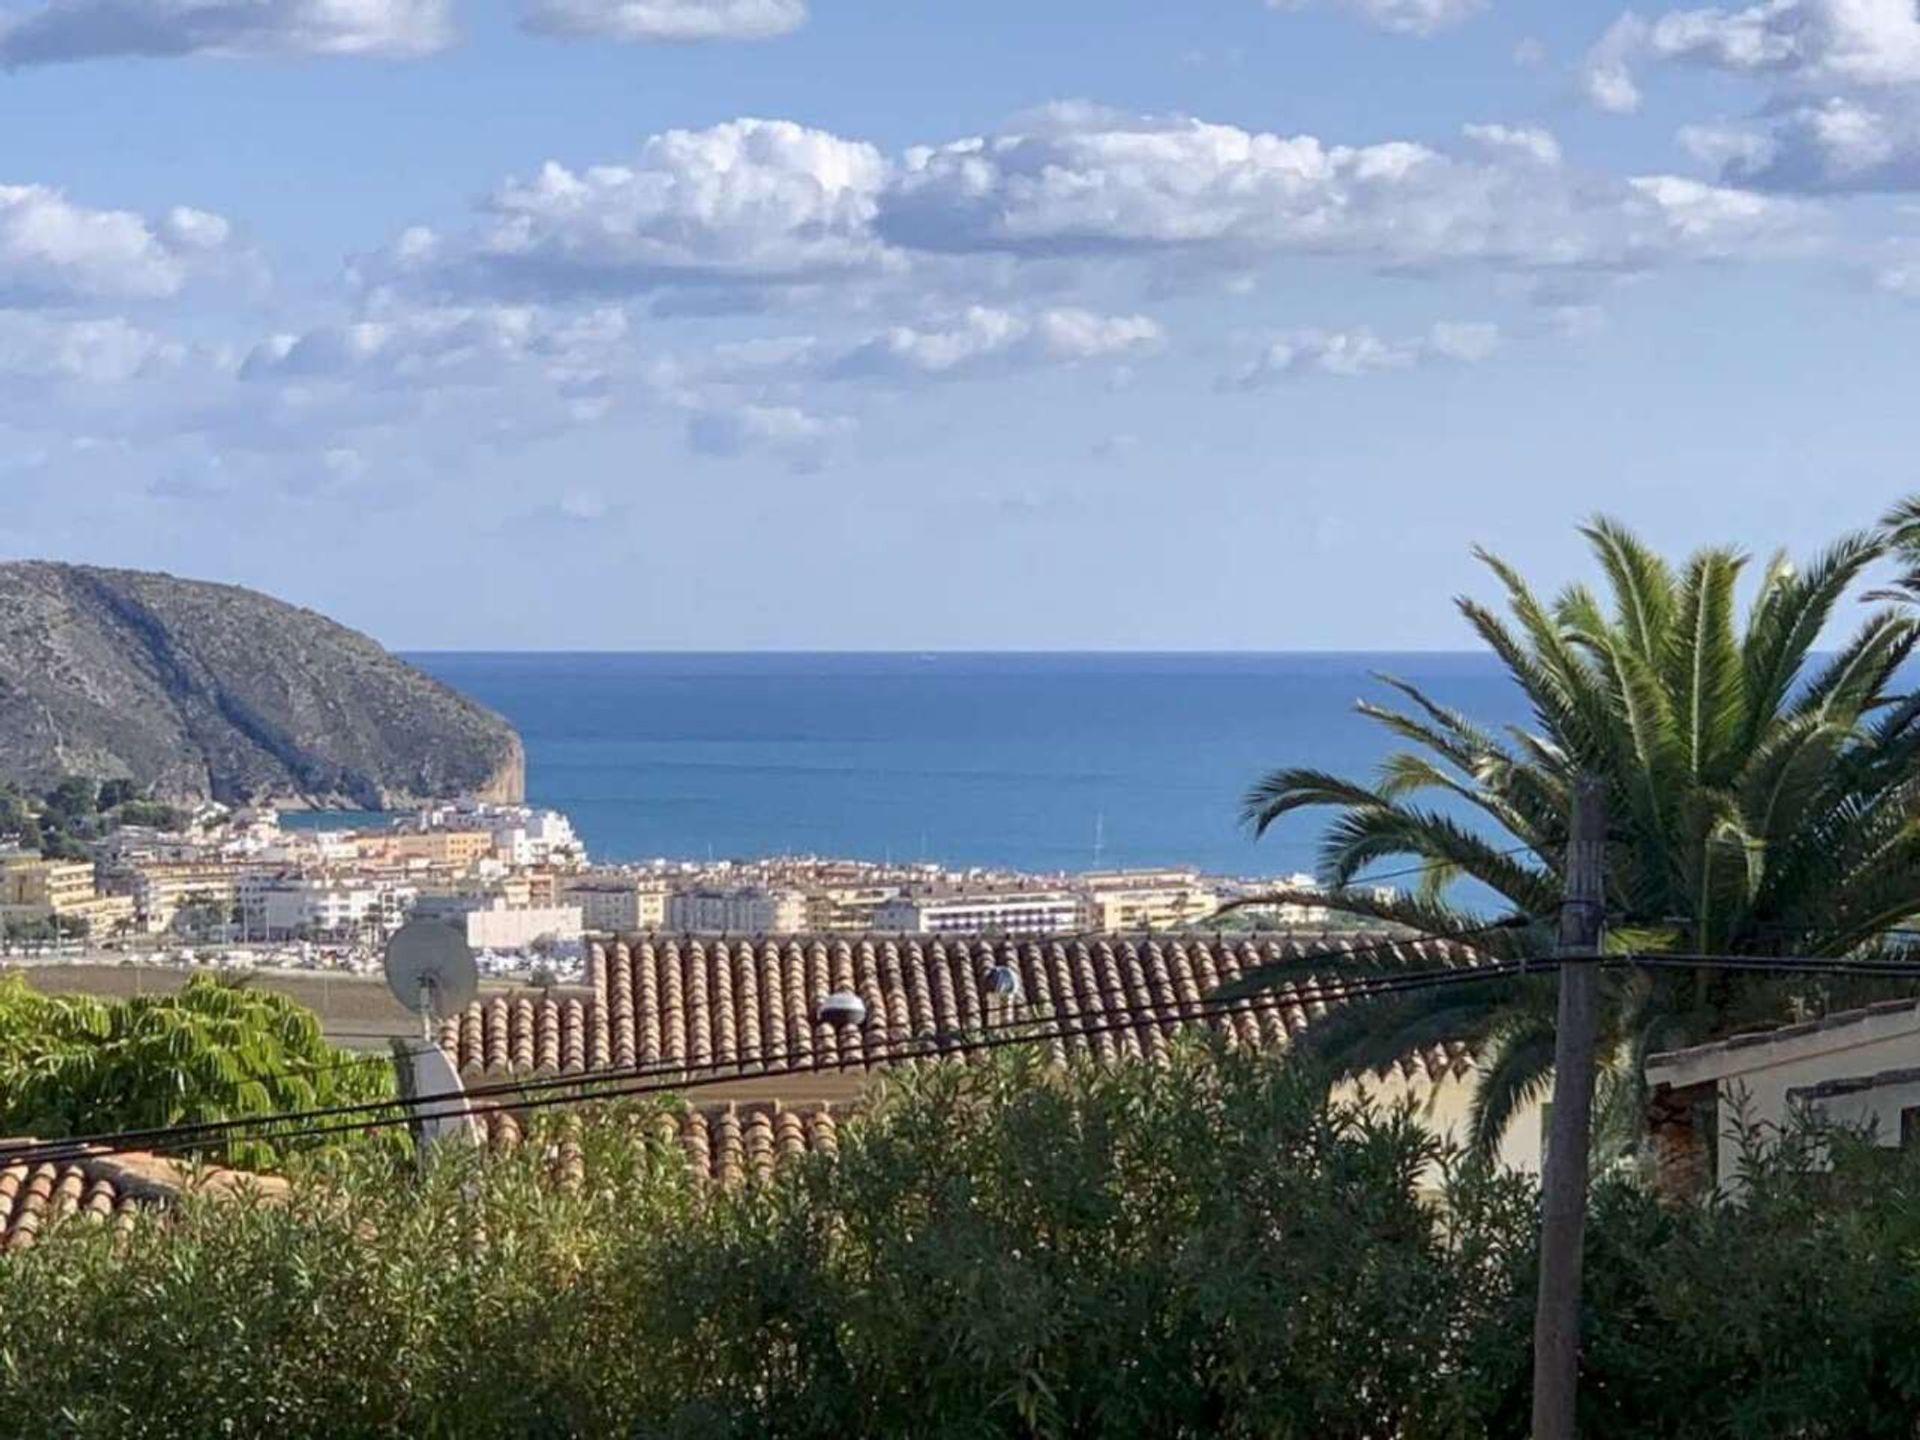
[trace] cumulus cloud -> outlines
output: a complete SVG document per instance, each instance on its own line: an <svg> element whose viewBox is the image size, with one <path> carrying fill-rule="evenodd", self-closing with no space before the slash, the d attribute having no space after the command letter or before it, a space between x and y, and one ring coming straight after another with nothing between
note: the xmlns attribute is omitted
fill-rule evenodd
<svg viewBox="0 0 1920 1440"><path fill-rule="evenodd" d="M1336 5L1380 29L1399 34L1426 36L1462 23L1486 9L1486 0L1332 0ZM1304 8L1314 0L1267 0L1268 9L1295 10Z"/></svg>
<svg viewBox="0 0 1920 1440"><path fill-rule="evenodd" d="M1072 290L1096 261L1147 269L1160 289L1254 272L1280 256L1344 256L1383 270L1422 271L1476 264L1519 271L1630 271L1692 261L1773 253L1804 244L1822 219L1815 207L1655 176L1624 179L1574 169L1546 130L1493 123L1469 125L1451 147L1398 141L1352 146L1175 116L1138 116L1065 102L1029 114L992 134L887 155L874 145L787 121L750 119L648 137L628 163L576 167L556 161L494 190L471 227L412 228L354 270L364 288L465 301L553 302L646 295L655 314L736 314L822 302L883 309L910 295L952 306Z"/></svg>
<svg viewBox="0 0 1920 1440"><path fill-rule="evenodd" d="M768 452L780 458L794 471L807 474L824 466L832 442L856 428L851 418L814 415L796 406L747 404L732 407L699 410L689 418L687 433L689 446L697 453L716 458L733 458L754 452Z"/></svg>
<svg viewBox="0 0 1920 1440"><path fill-rule="evenodd" d="M275 58L321 56L420 56L445 48L451 37L449 0L54 0L41 8L0 15L0 66L27 66L111 56Z"/></svg>
<svg viewBox="0 0 1920 1440"><path fill-rule="evenodd" d="M725 283L787 284L877 271L889 263L886 248L872 232L878 196L889 175L888 161L875 147L789 122L748 118L697 131L671 131L649 137L632 163L575 169L550 161L532 179L509 181L488 197L478 232L457 238L412 229L369 269L374 278L548 295L636 292L668 286Z"/></svg>
<svg viewBox="0 0 1920 1440"><path fill-rule="evenodd" d="M75 204L57 189L41 185L0 185L0 305L65 303L77 300L163 298L179 292L197 266L217 261L230 243L230 227L222 217L180 206L153 220L129 211L95 209Z"/></svg>
<svg viewBox="0 0 1920 1440"><path fill-rule="evenodd" d="M1398 339L1385 339L1369 328L1295 331L1272 339L1254 359L1222 379L1222 388L1252 390L1310 372L1350 378L1407 369L1436 360L1475 364L1494 355L1501 339L1498 327L1487 322L1446 322L1435 324L1423 335Z"/></svg>
<svg viewBox="0 0 1920 1440"><path fill-rule="evenodd" d="M1906 87L1920 81L1920 9L1910 0L1766 0L1744 7L1671 10L1648 20L1630 11L1616 20L1588 54L1581 75L1588 97L1605 110L1628 111L1640 102L1632 66L1642 59L1680 62L1733 73L1766 77L1792 89L1811 92Z"/></svg>
<svg viewBox="0 0 1920 1440"><path fill-rule="evenodd" d="M78 320L56 320L34 313L0 310L0 374L28 381L67 381L98 385L125 383L157 367L176 366L185 358L186 349L120 317Z"/></svg>
<svg viewBox="0 0 1920 1440"><path fill-rule="evenodd" d="M725 40L761 40L785 35L799 28L808 17L804 0L529 0L524 13L525 27L536 32L558 36L638 42L687 42Z"/></svg>
<svg viewBox="0 0 1920 1440"><path fill-rule="evenodd" d="M1750 120L1685 126L1676 138L1691 155L1717 168L1723 183L1770 191L1808 193L1911 189L1920 186L1920 6L1913 0L1765 0L1747 7L1674 10L1648 20L1630 12L1616 20L1586 58L1581 77L1589 98L1606 110L1631 111L1641 98L1633 67L1643 61L1675 62L1758 79L1768 84L1772 96Z"/></svg>
<svg viewBox="0 0 1920 1440"><path fill-rule="evenodd" d="M1913 190L1920 187L1920 100L1906 95L1871 100L1836 96L1824 100L1774 105L1758 122L1683 127L1679 137L1681 144L1699 159L1717 165L1724 180L1758 189L1815 193Z"/></svg>
<svg viewBox="0 0 1920 1440"><path fill-rule="evenodd" d="M1483 125L1467 136L1473 153L1457 154L1403 141L1357 146L1330 145L1311 135L1281 136L1180 117L1135 117L1078 105L1054 106L1009 132L911 151L879 207L880 232L899 246L937 251L997 252L1027 257L1157 255L1245 265L1278 254L1346 254L1386 268L1416 269L1475 261L1517 268L1634 269L1670 262L1765 252L1800 240L1814 215L1804 206L1661 176L1620 181L1570 172L1545 134Z"/></svg>
<svg viewBox="0 0 1920 1440"><path fill-rule="evenodd" d="M247 353L238 373L245 380L311 381L373 376L426 383L452 383L497 377L499 364L527 360L549 366L556 374L589 370L627 336L627 316L617 308L603 307L582 316L554 317L532 307L489 306L432 308L318 326L302 332L274 334Z"/></svg>
<svg viewBox="0 0 1920 1440"><path fill-rule="evenodd" d="M828 373L839 378L869 377L906 378L970 376L1038 366L1082 363L1133 356L1156 349L1165 337L1159 324L1144 315L1111 316L1070 308L1049 309L1032 316L974 305L949 324L935 328L892 327L848 349L828 365Z"/></svg>

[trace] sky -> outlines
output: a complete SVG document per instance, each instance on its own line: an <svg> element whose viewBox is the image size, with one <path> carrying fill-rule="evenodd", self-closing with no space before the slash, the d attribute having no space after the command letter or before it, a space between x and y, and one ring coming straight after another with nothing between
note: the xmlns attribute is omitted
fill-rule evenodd
<svg viewBox="0 0 1920 1440"><path fill-rule="evenodd" d="M1920 488L1920 13L1914 0L1805 0L1639 12L1583 0L381 0L0 0L0 555L133 566L260 587L412 649L1464 649L1452 595L1489 588L1472 547L1495 549L1545 586L1585 574L1577 524L1604 511L1675 553L1710 541L1808 550Z"/></svg>

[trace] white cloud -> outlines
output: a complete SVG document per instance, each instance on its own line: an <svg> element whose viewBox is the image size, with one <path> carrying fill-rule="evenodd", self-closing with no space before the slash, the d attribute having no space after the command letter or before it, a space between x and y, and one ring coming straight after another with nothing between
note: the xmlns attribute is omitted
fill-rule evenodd
<svg viewBox="0 0 1920 1440"><path fill-rule="evenodd" d="M856 428L851 418L817 416L795 406L749 405L699 410L690 417L687 430L689 446L697 453L718 458L733 458L753 452L767 452L782 458L791 469L804 474L818 469L825 463L832 442Z"/></svg>
<svg viewBox="0 0 1920 1440"><path fill-rule="evenodd" d="M1378 28L1400 34L1426 36L1462 23L1486 9L1486 0L1331 0L1337 5ZM1295 10L1304 8L1314 0L1266 0L1269 9Z"/></svg>
<svg viewBox="0 0 1920 1440"><path fill-rule="evenodd" d="M131 211L94 209L72 203L61 191L42 185L0 185L0 305L59 303L91 299L147 299L171 296L182 288L197 265L216 262L231 238L227 222L214 214L180 207L153 222Z"/></svg>
<svg viewBox="0 0 1920 1440"><path fill-rule="evenodd" d="M443 49L451 40L449 0L55 0L41 8L0 16L0 67L26 66L109 56L205 56L263 58L322 56L419 56Z"/></svg>
<svg viewBox="0 0 1920 1440"><path fill-rule="evenodd" d="M1579 74L1580 87L1589 102L1598 109L1613 114L1625 114L1638 110L1642 96L1633 72L1633 62L1645 41L1646 25L1637 15L1629 13L1616 19L1583 59Z"/></svg>
<svg viewBox="0 0 1920 1440"><path fill-rule="evenodd" d="M1648 20L1630 13L1617 20L1588 55L1582 78L1590 97L1604 108L1629 111L1639 102L1632 66L1645 59L1683 63L1766 81L1773 95L1750 121L1686 125L1676 137L1687 152L1718 169L1722 182L1773 191L1833 192L1920 188L1920 6L1913 0L1766 0L1746 7L1673 10Z"/></svg>
<svg viewBox="0 0 1920 1440"><path fill-rule="evenodd" d="M838 377L946 377L1004 372L1011 369L1058 364L1076 364L1140 354L1157 348L1165 337L1159 324L1144 315L1111 316L1072 308L1049 309L1032 316L977 305L941 328L892 327L850 348L830 364L828 372Z"/></svg>
<svg viewBox="0 0 1920 1440"><path fill-rule="evenodd" d="M318 326L304 332L279 334L262 341L248 353L238 372L244 380L315 382L370 376L426 384L489 382L498 378L501 365L528 360L558 375L589 371L627 337L627 319L618 308L604 307L578 317L558 318L531 306L432 307Z"/></svg>
<svg viewBox="0 0 1920 1440"><path fill-rule="evenodd" d="M1390 340L1365 327L1342 330L1300 330L1270 340L1257 357L1222 380L1223 388L1251 390L1308 372L1350 378L1411 368L1437 359L1469 364L1486 360L1500 348L1499 327L1486 322L1452 322L1433 325L1425 335Z"/></svg>
<svg viewBox="0 0 1920 1440"><path fill-rule="evenodd" d="M1899 96L1883 100L1840 97L1771 106L1762 120L1740 124L1683 127L1680 143L1698 159L1716 165L1727 180L1761 189L1805 192L1896 191L1920 188L1920 98Z"/></svg>
<svg viewBox="0 0 1920 1440"><path fill-rule="evenodd" d="M186 355L185 348L118 317L78 320L56 320L32 313L0 310L0 374L28 381L68 381L99 385L122 383L134 379L153 367L178 365Z"/></svg>
<svg viewBox="0 0 1920 1440"><path fill-rule="evenodd" d="M1507 270L1610 273L1803 248L1824 217L1808 204L1695 189L1659 176L1630 180L1574 169L1545 129L1492 123L1467 125L1453 147L1396 141L1350 146L1173 116L1137 116L1064 102L1020 118L998 133L887 155L874 145L785 121L749 119L647 137L630 163L576 168L556 161L495 189L472 227L414 228L354 269L367 294L401 293L463 303L490 301L554 303L648 294L654 316L726 315L835 306L841 313L962 308L971 303L1024 310L1042 295L1072 301L1095 270L1113 277L1129 266L1164 292L1234 276L1255 284L1261 267L1283 257L1344 256L1382 270L1413 272L1483 265Z"/></svg>
<svg viewBox="0 0 1920 1440"><path fill-rule="evenodd" d="M1385 268L1415 269L1474 262L1518 268L1637 269L1668 262L1761 253L1800 242L1816 215L1804 206L1654 176L1625 181L1572 173L1557 162L1557 148L1544 133L1482 126L1469 136L1478 153L1456 154L1404 141L1361 146L1330 145L1311 135L1281 136L1180 117L1134 117L1073 104L1041 111L1017 131L911 151L880 206L880 232L900 246L951 252L998 252L1027 257L1149 255L1244 266L1281 253L1355 256Z"/></svg>
<svg viewBox="0 0 1920 1440"><path fill-rule="evenodd" d="M638 42L688 42L722 40L761 40L785 35L799 28L808 17L804 0L530 0L525 9L525 25L536 32L569 37L586 37Z"/></svg>
<svg viewBox="0 0 1920 1440"><path fill-rule="evenodd" d="M666 286L726 283L788 284L882 270L890 259L871 229L879 194L888 176L888 164L876 147L785 121L739 119L701 131L670 131L646 139L634 163L575 169L550 161L531 180L507 182L488 199L478 233L456 239L411 229L375 268L375 277L543 295L637 292Z"/></svg>
<svg viewBox="0 0 1920 1440"><path fill-rule="evenodd" d="M1515 127L1499 124L1466 124L1461 131L1466 138L1494 154L1529 160L1551 168L1562 163L1563 155L1557 139L1547 131L1533 127Z"/></svg>
<svg viewBox="0 0 1920 1440"><path fill-rule="evenodd" d="M1606 110L1625 111L1637 107L1639 94L1631 66L1642 58L1679 62L1740 74L1768 77L1789 88L1805 92L1908 87L1920 81L1920 8L1911 0L1764 0L1744 7L1671 10L1650 20L1629 12L1615 21L1587 56L1581 77L1589 98Z"/></svg>

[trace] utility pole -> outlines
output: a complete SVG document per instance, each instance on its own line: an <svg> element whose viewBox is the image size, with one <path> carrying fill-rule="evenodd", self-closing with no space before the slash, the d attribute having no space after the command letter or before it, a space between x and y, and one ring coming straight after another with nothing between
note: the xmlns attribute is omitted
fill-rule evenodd
<svg viewBox="0 0 1920 1440"><path fill-rule="evenodd" d="M1602 782L1584 774L1575 781L1565 873L1565 897L1558 924L1558 1002L1552 1106L1544 1167L1537 1304L1535 1323L1532 1440L1575 1440L1581 1294L1594 1073L1596 965L1605 901L1606 796Z"/></svg>

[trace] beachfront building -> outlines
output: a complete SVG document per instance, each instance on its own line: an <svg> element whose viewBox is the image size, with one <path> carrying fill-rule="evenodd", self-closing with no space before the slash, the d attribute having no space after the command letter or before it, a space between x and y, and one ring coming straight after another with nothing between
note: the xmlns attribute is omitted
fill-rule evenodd
<svg viewBox="0 0 1920 1440"><path fill-rule="evenodd" d="M93 899L96 891L95 867L91 861L47 859L33 853L19 853L0 859L0 905L17 914L31 914L35 918L71 913Z"/></svg>
<svg viewBox="0 0 1920 1440"><path fill-rule="evenodd" d="M1093 929L1111 933L1126 933L1172 929L1210 917L1220 909L1220 896L1196 871L1185 869L1156 870L1092 872L1080 877L1087 891L1090 924Z"/></svg>
<svg viewBox="0 0 1920 1440"><path fill-rule="evenodd" d="M238 897L238 871L230 867L201 861L197 862L159 862L134 866L124 877L124 888L133 905L139 929L148 934L160 934L172 929L225 927L232 917Z"/></svg>
<svg viewBox="0 0 1920 1440"><path fill-rule="evenodd" d="M662 880L610 872L567 878L558 883L556 903L579 906L585 931L595 933L616 933L658 930L666 926L669 889Z"/></svg>
<svg viewBox="0 0 1920 1440"><path fill-rule="evenodd" d="M666 928L695 933L734 934L760 934L793 933L806 928L807 897L802 891L747 885L731 887L700 887L673 893L666 902Z"/></svg>
<svg viewBox="0 0 1920 1440"><path fill-rule="evenodd" d="M358 837L359 856L364 860L403 864L415 860L429 867L459 872L492 855L495 847L494 834L488 829L431 829L422 831L400 830L364 833Z"/></svg>
<svg viewBox="0 0 1920 1440"><path fill-rule="evenodd" d="M252 872L241 874L236 885L243 935L264 940L304 938L356 939L371 934L386 936L401 925L413 904L416 892L409 886L389 881L343 876Z"/></svg>
<svg viewBox="0 0 1920 1440"><path fill-rule="evenodd" d="M567 816L551 810L515 810L506 821L493 827L493 850L497 858L516 867L577 865L585 863L586 853Z"/></svg>
<svg viewBox="0 0 1920 1440"><path fill-rule="evenodd" d="M877 906L873 925L877 931L911 933L1002 933L1012 935L1072 934L1086 928L1086 907L1080 896L1066 890L1008 890L899 896Z"/></svg>
<svg viewBox="0 0 1920 1440"><path fill-rule="evenodd" d="M505 895L497 894L432 894L420 896L411 911L414 918L438 920L462 932L472 950L502 953L523 953L545 946L564 948L579 944L583 934L582 908L577 905L538 907L513 905Z"/></svg>
<svg viewBox="0 0 1920 1440"><path fill-rule="evenodd" d="M876 928L876 913L880 906L899 897L903 888L896 884L836 884L812 889L807 892L807 915L805 928L813 932L851 934L865 933Z"/></svg>

